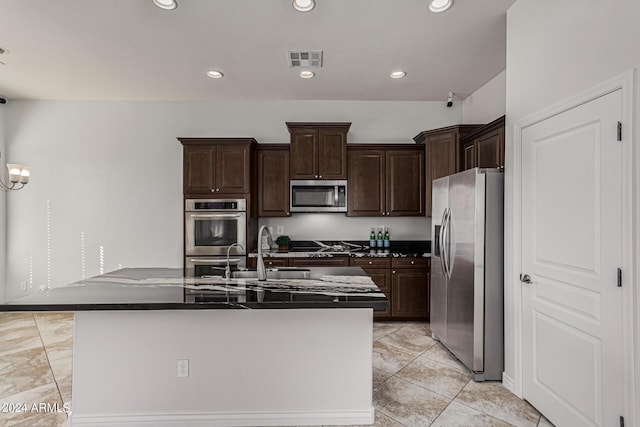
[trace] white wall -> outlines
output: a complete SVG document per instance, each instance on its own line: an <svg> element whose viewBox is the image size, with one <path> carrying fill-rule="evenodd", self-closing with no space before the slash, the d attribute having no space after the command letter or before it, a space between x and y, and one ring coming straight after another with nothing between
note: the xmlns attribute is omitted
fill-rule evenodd
<svg viewBox="0 0 640 427"><path fill-rule="evenodd" d="M0 302L4 301L5 295L6 265L6 193L0 190ZM4 132L5 125L4 121L6 105L2 107L0 104L0 151L3 157L0 160L0 167L4 167L4 165L7 160L5 146ZM2 170L1 172L2 176L6 176Z"/></svg>
<svg viewBox="0 0 640 427"><path fill-rule="evenodd" d="M504 70L472 94L467 97L463 102L462 109L463 116L462 123L467 124L483 124L488 123L504 115L506 110L506 77L507 71Z"/></svg>
<svg viewBox="0 0 640 427"><path fill-rule="evenodd" d="M7 298L19 296L20 283L26 282L32 291L41 286L55 286L125 266L157 266L178 267L182 265L182 151L177 136L237 137L254 137L260 142L288 142L289 135L284 121L349 121L353 123L348 136L349 143L412 143L412 137L423 130L459 123L462 116L461 107L447 108L440 102L343 102L321 101L223 102L14 101L6 106L6 145L12 157L33 167L31 182L27 189L11 196L8 205L8 265ZM370 224L365 227L340 238L365 240ZM335 227L329 224L312 237L321 238ZM395 228L388 220L375 219L370 226L386 224ZM298 227L295 217L288 221L291 230ZM346 217L338 215L330 217L337 221Z"/></svg>
<svg viewBox="0 0 640 427"><path fill-rule="evenodd" d="M506 234L511 237L514 232L514 202L519 195L514 185L516 166L513 151L513 124L527 116L640 65L640 27L637 23L640 12L640 1L616 0L605 2L593 0L557 2L550 0L519 0L508 10L507 25L507 96L506 108L507 122L506 164ZM506 256L506 270L505 297L507 304L505 315L505 362L506 374L514 378L516 361L514 357L515 339L514 323L515 319L509 303L514 297L513 289L519 285L516 281L518 260L513 258L514 248L513 241L507 238L505 250ZM636 125L635 139L637 148L639 134ZM640 183L637 165L635 183ZM636 312L636 325L640 325ZM637 277L633 281L637 287ZM640 235L635 236L636 243Z"/></svg>

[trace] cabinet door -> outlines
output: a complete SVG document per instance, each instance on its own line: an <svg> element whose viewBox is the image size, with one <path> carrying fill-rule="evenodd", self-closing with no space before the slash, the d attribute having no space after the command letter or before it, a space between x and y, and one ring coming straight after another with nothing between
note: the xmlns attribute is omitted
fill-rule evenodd
<svg viewBox="0 0 640 427"><path fill-rule="evenodd" d="M249 193L250 172L249 170L250 160L250 149L247 147L237 147L226 145L221 145L216 147L216 154L215 163L216 169L215 173L216 193Z"/></svg>
<svg viewBox="0 0 640 427"><path fill-rule="evenodd" d="M291 135L290 158L290 169L291 179L318 179L318 159L317 138L318 132L314 129L296 129Z"/></svg>
<svg viewBox="0 0 640 427"><path fill-rule="evenodd" d="M462 151L462 170L470 169L476 167L475 152L475 146L473 141L463 144Z"/></svg>
<svg viewBox="0 0 640 427"><path fill-rule="evenodd" d="M290 189L289 182L289 150L265 150L258 152L258 216L265 217L276 217L289 216L290 197L289 193Z"/></svg>
<svg viewBox="0 0 640 427"><path fill-rule="evenodd" d="M419 318L428 318L429 296L429 278L428 269L408 269L398 269L392 270L392 316L396 317Z"/></svg>
<svg viewBox="0 0 640 427"><path fill-rule="evenodd" d="M391 276L389 268L380 269L376 269L364 268L364 270L367 274L374 282L386 296L390 303L386 310L374 310L374 318L388 318L391 314Z"/></svg>
<svg viewBox="0 0 640 427"><path fill-rule="evenodd" d="M386 209L385 188L385 152L381 150L351 150L348 155L349 160L347 201L348 205L347 216L381 216Z"/></svg>
<svg viewBox="0 0 640 427"><path fill-rule="evenodd" d="M211 147L185 146L183 160L183 187L184 193L211 193L214 188L214 166L215 148Z"/></svg>
<svg viewBox="0 0 640 427"><path fill-rule="evenodd" d="M457 162L456 151L458 147L458 131L453 131L445 133L431 136L426 138L426 148L427 152L426 169L426 193L425 208L427 215L431 217L432 180L452 174L457 171Z"/></svg>
<svg viewBox="0 0 640 427"><path fill-rule="evenodd" d="M476 165L481 168L494 168L504 166L504 129L500 128L493 131L474 140L475 152L477 161Z"/></svg>
<svg viewBox="0 0 640 427"><path fill-rule="evenodd" d="M318 178L334 180L339 179L347 179L347 151L346 134L344 130L328 129L318 129Z"/></svg>
<svg viewBox="0 0 640 427"><path fill-rule="evenodd" d="M424 187L425 183L424 164L424 153L422 149L417 150L391 150L386 152L386 216L419 216L424 215L425 209L425 196Z"/></svg>

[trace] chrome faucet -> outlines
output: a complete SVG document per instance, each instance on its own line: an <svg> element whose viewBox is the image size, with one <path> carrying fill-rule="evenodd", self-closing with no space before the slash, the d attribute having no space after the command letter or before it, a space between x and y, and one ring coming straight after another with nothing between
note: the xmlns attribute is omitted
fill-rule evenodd
<svg viewBox="0 0 640 427"><path fill-rule="evenodd" d="M236 242L230 245L227 250L227 255L225 273L224 277L225 279L229 279L231 278L230 259L230 251L232 247L236 246L240 248L244 253L245 249L241 244L240 244Z"/></svg>
<svg viewBox="0 0 640 427"><path fill-rule="evenodd" d="M267 237L268 241L272 241L271 231L264 225L262 225L259 230L258 235L258 247L257 272L259 281L266 281L266 271L263 258L262 239L263 232L267 231Z"/></svg>

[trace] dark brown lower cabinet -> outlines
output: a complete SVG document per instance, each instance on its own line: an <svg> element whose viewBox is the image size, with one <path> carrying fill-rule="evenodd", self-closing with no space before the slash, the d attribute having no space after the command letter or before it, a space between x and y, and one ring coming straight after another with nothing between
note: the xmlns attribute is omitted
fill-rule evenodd
<svg viewBox="0 0 640 427"><path fill-rule="evenodd" d="M374 311L374 318L380 320L428 320L429 316L430 279L429 277L430 259L420 257L416 258L410 257L402 258L352 258L350 265L362 267L365 271L385 294L390 302L389 308L385 311Z"/></svg>
<svg viewBox="0 0 640 427"><path fill-rule="evenodd" d="M264 261L265 267L289 267L289 258L285 257L264 257ZM257 257L247 257L247 268L257 268Z"/></svg>

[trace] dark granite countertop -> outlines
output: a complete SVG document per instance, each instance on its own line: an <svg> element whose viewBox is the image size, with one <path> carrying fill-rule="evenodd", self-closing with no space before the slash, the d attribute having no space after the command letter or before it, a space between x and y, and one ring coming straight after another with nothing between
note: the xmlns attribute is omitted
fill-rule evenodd
<svg viewBox="0 0 640 427"><path fill-rule="evenodd" d="M388 303L386 297L360 267L309 267L310 279L268 279L262 282L252 279L224 279L219 277L185 278L182 269L158 268L131 268L123 269L66 285L42 290L27 296L0 304L0 311L72 311L95 310L150 310L235 309L289 309L312 308L362 308L387 309Z"/></svg>
<svg viewBox="0 0 640 427"><path fill-rule="evenodd" d="M431 241L393 241L389 248L369 248L369 241L293 241L289 251L272 250L263 252L264 257L287 257L306 258L343 256L360 257L431 257ZM249 257L257 257L257 250L248 254ZM319 247L318 242L326 246L327 247Z"/></svg>

